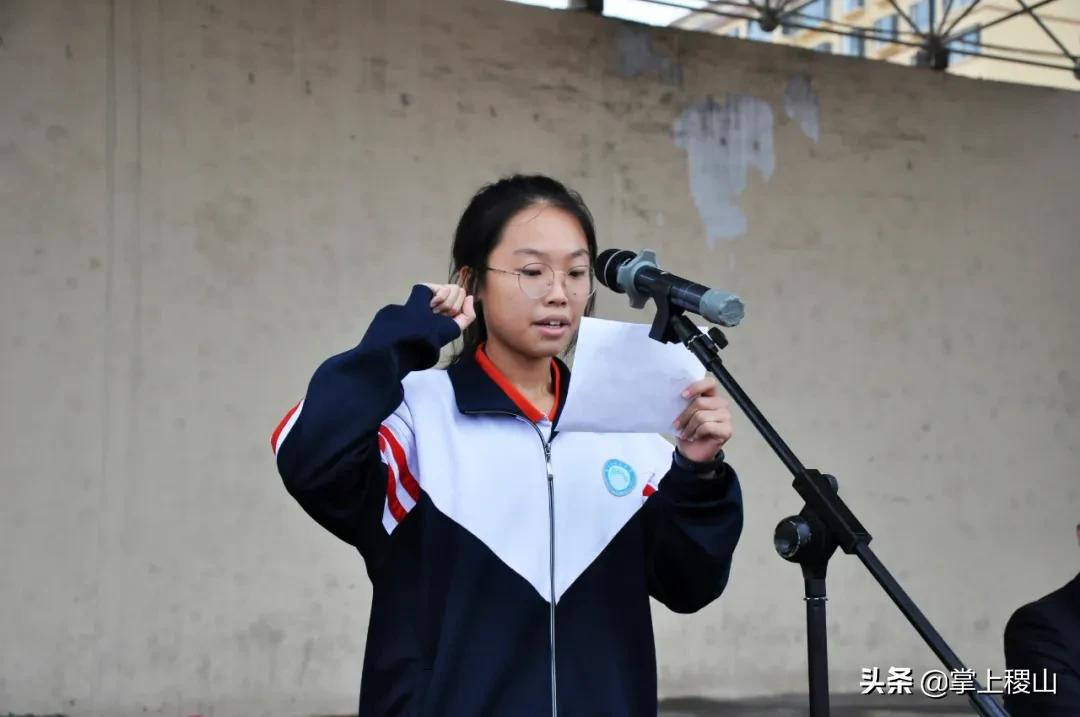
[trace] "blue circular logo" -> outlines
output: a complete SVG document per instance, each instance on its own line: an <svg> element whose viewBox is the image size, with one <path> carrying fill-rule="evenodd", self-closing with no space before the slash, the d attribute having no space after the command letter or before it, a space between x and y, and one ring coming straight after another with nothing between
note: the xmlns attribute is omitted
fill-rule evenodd
<svg viewBox="0 0 1080 717"><path fill-rule="evenodd" d="M635 488L637 477L633 468L622 460L610 459L603 466L603 478L607 489L613 496L620 497L627 495Z"/></svg>

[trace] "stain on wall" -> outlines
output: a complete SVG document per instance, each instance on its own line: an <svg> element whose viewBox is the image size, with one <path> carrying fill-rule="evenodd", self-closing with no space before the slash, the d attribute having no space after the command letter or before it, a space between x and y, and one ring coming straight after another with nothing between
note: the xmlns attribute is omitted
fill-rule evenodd
<svg viewBox="0 0 1080 717"><path fill-rule="evenodd" d="M805 135L816 143L819 139L819 100L811 85L811 78L806 74L793 75L787 85L783 96L785 113L788 117L797 121Z"/></svg>
<svg viewBox="0 0 1080 717"><path fill-rule="evenodd" d="M673 134L676 144L686 151L690 187L694 203L705 229L708 245L713 248L718 240L732 239L747 232L747 218L737 203L738 198L745 189L749 170L756 169L762 178L768 180L775 168L773 141L774 118L772 109L766 101L745 94L729 94L723 104L710 97L684 110L674 123Z"/></svg>
<svg viewBox="0 0 1080 717"><path fill-rule="evenodd" d="M629 80L645 76L654 76L663 83L674 85L681 84L681 68L675 60L665 56L654 47L651 34L645 29L628 24L620 24L616 29L615 39L616 61L616 71L619 76Z"/></svg>

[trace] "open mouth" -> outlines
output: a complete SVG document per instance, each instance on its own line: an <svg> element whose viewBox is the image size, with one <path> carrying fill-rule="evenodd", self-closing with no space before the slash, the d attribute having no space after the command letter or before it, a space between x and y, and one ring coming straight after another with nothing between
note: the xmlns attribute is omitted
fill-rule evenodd
<svg viewBox="0 0 1080 717"><path fill-rule="evenodd" d="M542 335L549 338L558 338L564 335L569 330L569 322L562 320L549 320L547 321L534 322L534 326L538 327Z"/></svg>

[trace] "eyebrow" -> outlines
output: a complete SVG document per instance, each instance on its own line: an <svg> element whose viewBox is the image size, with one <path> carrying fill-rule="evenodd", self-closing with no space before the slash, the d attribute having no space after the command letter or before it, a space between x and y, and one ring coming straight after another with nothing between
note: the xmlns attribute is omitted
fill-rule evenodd
<svg viewBox="0 0 1080 717"><path fill-rule="evenodd" d="M514 250L513 254L525 254L540 257L547 258L549 255L545 252L536 249L528 248ZM584 255L584 256L588 256L589 252L587 249L579 249L567 255L567 258L573 258Z"/></svg>

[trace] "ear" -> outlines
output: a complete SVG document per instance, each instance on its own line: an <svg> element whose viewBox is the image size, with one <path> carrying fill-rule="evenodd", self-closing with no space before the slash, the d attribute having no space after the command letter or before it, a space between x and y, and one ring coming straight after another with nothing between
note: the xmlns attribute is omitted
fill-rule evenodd
<svg viewBox="0 0 1080 717"><path fill-rule="evenodd" d="M478 274L473 271L472 267L464 266L459 271L459 285L467 289L467 293L472 288L471 294L474 296L474 302L481 301L482 289L481 283L478 278Z"/></svg>
<svg viewBox="0 0 1080 717"><path fill-rule="evenodd" d="M1076 532L1078 544L1080 544L1080 524L1077 524L1076 528Z"/></svg>

